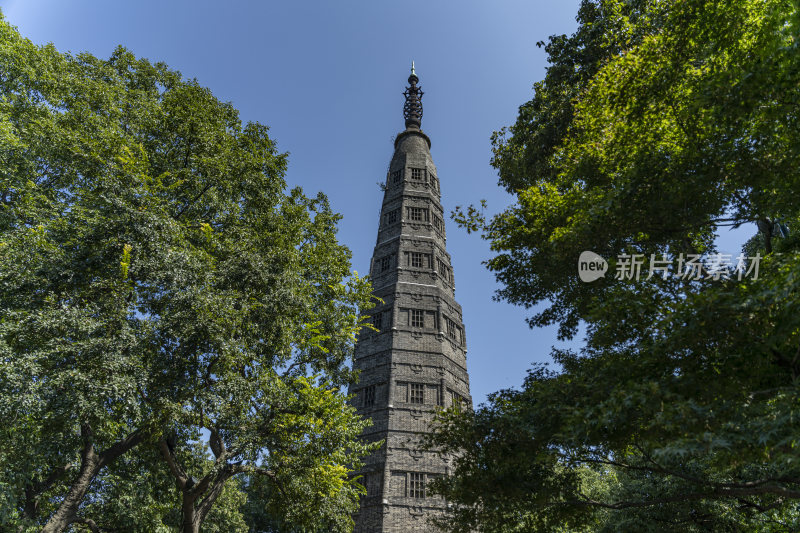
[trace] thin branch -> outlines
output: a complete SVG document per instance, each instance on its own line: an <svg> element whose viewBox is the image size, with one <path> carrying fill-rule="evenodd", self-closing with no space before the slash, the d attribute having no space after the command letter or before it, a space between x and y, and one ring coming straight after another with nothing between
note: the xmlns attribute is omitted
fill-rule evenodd
<svg viewBox="0 0 800 533"><path fill-rule="evenodd" d="M740 498L738 500L744 508L753 508L762 513L782 506L786 501L782 498L778 498L776 501L769 505L763 506L751 501Z"/></svg>
<svg viewBox="0 0 800 533"><path fill-rule="evenodd" d="M177 220L181 217L186 210L197 202L211 187L213 183L208 183L195 198L185 205L177 214L174 218Z"/></svg>

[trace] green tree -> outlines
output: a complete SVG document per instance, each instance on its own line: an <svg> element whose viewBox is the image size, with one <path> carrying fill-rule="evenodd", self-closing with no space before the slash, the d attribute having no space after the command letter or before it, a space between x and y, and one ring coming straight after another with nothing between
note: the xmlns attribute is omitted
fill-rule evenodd
<svg viewBox="0 0 800 533"><path fill-rule="evenodd" d="M128 511L140 525L163 521L164 475L178 491L178 528L197 532L222 497L231 512L243 502L235 476L270 476L278 486L302 479L315 490L294 493L296 502L346 525L361 488L347 473L368 450L355 437L364 425L337 388L352 378L347 365L363 309L369 306L369 284L349 271L350 252L336 241L337 218L323 195L307 198L300 189L285 190L286 155L278 152L264 125L241 122L233 106L216 99L209 90L158 63L152 64L119 47L107 61L85 54L61 54L52 46L36 47L0 19L0 417L0 523L4 529L63 531L75 524L112 528L126 520L112 502L122 483L143 489L127 493Z"/></svg>
<svg viewBox="0 0 800 533"><path fill-rule="evenodd" d="M447 417L434 443L450 450L465 449L452 478L440 480L437 487L456 505L448 525L455 530L514 531L532 524L545 529L561 525L622 530L789 530L797 525L800 476L797 459L800 340L798 236L793 229L800 220L798 105L800 98L800 55L796 54L800 23L797 3L782 0L722 2L708 0L636 1L583 1L576 34L551 38L546 48L552 64L531 101L521 107L516 124L493 138L501 184L516 196L516 203L487 221L474 208L454 213L457 220L489 241L496 255L487 264L503 285L498 296L526 308L544 303L529 325L559 324L561 337L573 337L583 323L586 343L580 351L554 350L559 371L533 370L520 391L503 391L474 413ZM713 254L716 233L729 226L751 228L758 232L745 249L762 255L759 278L693 279L675 272L679 259ZM611 259L607 277L583 284L575 274L579 256L586 249ZM615 279L623 255L642 254L644 275L638 280ZM647 276L653 258L674 260L671 276ZM596 491L585 482L587 469L613 479L607 490Z"/></svg>

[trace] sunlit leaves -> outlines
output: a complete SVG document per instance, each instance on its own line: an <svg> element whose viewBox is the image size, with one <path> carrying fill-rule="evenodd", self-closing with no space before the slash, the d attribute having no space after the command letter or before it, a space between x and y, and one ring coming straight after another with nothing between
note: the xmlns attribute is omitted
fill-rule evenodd
<svg viewBox="0 0 800 533"><path fill-rule="evenodd" d="M0 396L0 414L7 423L0 431L1 526L45 523L68 492L87 444L100 453L136 430L147 435L138 448L95 476L80 515L106 528L155 531L157 522L173 526L185 518L176 516L188 491L178 491L157 445L164 439L193 480L208 477L230 485L219 493L220 516L208 515L208 530L240 530L245 474L251 480L270 470L279 486L297 484L291 499L274 496L272 511L286 516L316 513L345 530L361 487L346 475L368 449L356 439L364 424L338 388L353 378L348 363L370 292L367 281L350 272L350 251L336 240L338 219L323 194L307 197L299 187L288 191L284 178L288 161L261 123L243 123L232 104L219 101L210 90L159 63L153 64L119 47L107 61L85 54L61 54L51 46L39 47L20 37L5 21L0 21ZM70 465L53 481L48 481L51 471ZM211 490L197 494L197 505Z"/></svg>
<svg viewBox="0 0 800 533"><path fill-rule="evenodd" d="M514 531L513 527L546 527L555 516L576 527L692 530L715 526L757 531L796 526L798 485L796 401L800 374L798 304L799 242L792 229L800 217L798 118L800 75L797 41L798 5L786 0L727 2L704 0L648 1L587 0L581 4L575 35L552 37L546 47L551 65L512 127L494 135L494 160L502 185L517 197L515 203L488 221L459 211L457 220L489 241L495 254L487 263L502 285L497 296L528 308L536 306L531 326L557 324L562 337L572 337L583 323L586 335L582 350L552 352L560 373L532 372L521 391L497 394L485 408L447 421L438 444L466 450L452 480L441 481L442 491L465 508L456 508L453 524L479 526L488 531ZM747 255L764 255L760 279L687 281L671 277L622 281L609 276L588 284L579 281L575 266L580 252L589 249L608 259L612 273L619 254L700 254L714 251L715 236L733 226L759 233L746 245ZM617 479L588 498L584 479ZM531 486L527 497L506 487Z"/></svg>

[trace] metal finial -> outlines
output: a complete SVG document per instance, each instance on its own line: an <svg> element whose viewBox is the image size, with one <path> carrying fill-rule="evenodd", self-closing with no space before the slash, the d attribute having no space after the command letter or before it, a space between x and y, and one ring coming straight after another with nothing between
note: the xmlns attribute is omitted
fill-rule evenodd
<svg viewBox="0 0 800 533"><path fill-rule="evenodd" d="M414 62L412 61L411 73L408 79L409 85L404 92L405 102L403 110L406 128L417 129L421 128L421 121L423 110L421 100L424 93L416 84L419 80L415 72Z"/></svg>

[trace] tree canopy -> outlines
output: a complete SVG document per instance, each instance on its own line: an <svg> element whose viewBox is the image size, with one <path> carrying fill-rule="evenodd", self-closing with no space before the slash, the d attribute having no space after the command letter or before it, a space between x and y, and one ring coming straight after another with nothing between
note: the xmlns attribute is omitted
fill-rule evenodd
<svg viewBox="0 0 800 533"><path fill-rule="evenodd" d="M494 255L487 263L502 285L497 297L527 307L544 304L529 320L531 326L557 324L562 338L573 338L583 325L586 340L580 351L553 350L558 369L534 368L520 390L502 391L473 413L445 416L434 443L450 451L464 450L450 478L439 480L436 487L455 504L448 525L455 531L528 531L533 529L642 530L796 530L800 516L800 470L798 466L800 343L798 225L800 218L798 107L800 100L800 14L796 3L784 0L725 2L706 0L585 0L581 5L575 35L551 37L545 48L551 63L532 100L521 106L516 124L494 135L494 162L502 186L515 195L515 203L486 221L475 207L454 212L455 219L490 242ZM759 261L759 277L720 267L715 237L730 226L755 234L744 249L746 270ZM578 257L590 250L609 260L608 275L588 284L577 277ZM641 277L620 275L633 257L641 258ZM673 265L666 275L648 275L659 260ZM684 268L691 257L703 266L689 276Z"/></svg>
<svg viewBox="0 0 800 533"><path fill-rule="evenodd" d="M349 474L369 448L356 439L364 425L338 388L352 379L348 364L363 308L369 307L369 284L350 271L350 251L336 240L337 219L323 194L308 198L299 187L288 191L284 177L287 161L261 123L242 123L235 108L163 64L153 64L120 47L108 59L59 53L52 45L37 47L0 19L0 421L0 529L59 531L80 527L96 530L175 531L217 530L244 530L244 490L267 479L272 491L250 491L250 498L270 493L269 506L275 517L301 528L347 531L362 488Z"/></svg>

